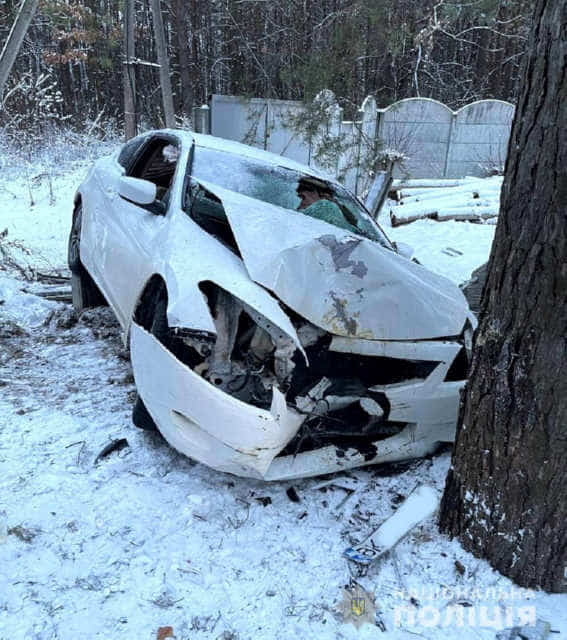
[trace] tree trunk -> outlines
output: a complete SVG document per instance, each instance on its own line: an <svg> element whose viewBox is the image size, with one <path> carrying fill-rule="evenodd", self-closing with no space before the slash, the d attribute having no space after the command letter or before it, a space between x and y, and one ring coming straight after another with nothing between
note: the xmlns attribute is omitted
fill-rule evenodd
<svg viewBox="0 0 567 640"><path fill-rule="evenodd" d="M38 6L39 0L22 0L22 2L10 32L0 55L0 104L2 104L2 98L4 86L8 78L34 14Z"/></svg>
<svg viewBox="0 0 567 640"><path fill-rule="evenodd" d="M160 67L160 81L164 110L165 124L167 128L175 128L175 113L173 105L172 89L166 43L163 23L160 5L160 0L151 0L152 15L153 19L154 33L158 59Z"/></svg>
<svg viewBox="0 0 567 640"><path fill-rule="evenodd" d="M128 140L136 135L137 131L136 96L135 51L135 0L126 0L124 11L124 50L123 77L124 99L125 133L125 139Z"/></svg>
<svg viewBox="0 0 567 640"><path fill-rule="evenodd" d="M181 96L181 110L184 117L192 118L193 98L193 90L190 69L190 47L187 35L187 8L184 0L173 0L172 7L174 12L175 28L179 69Z"/></svg>
<svg viewBox="0 0 567 640"><path fill-rule="evenodd" d="M502 196L501 211L489 265L489 274L482 300L480 325L476 334L470 379L459 423L454 454L441 506L440 529L459 538L465 548L488 560L492 566L524 587L539 587L552 592L567 592L567 327L567 56L567 0L537 0L532 30L523 70L523 84L512 130Z"/></svg>

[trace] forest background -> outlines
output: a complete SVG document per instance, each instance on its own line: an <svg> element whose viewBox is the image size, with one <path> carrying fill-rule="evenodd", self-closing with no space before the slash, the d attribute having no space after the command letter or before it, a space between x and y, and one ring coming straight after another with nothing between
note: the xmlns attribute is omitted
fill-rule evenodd
<svg viewBox="0 0 567 640"><path fill-rule="evenodd" d="M478 99L494 98L515 102L520 61L524 50L533 3L526 0L477 0L461 2L402 0L211 0L207 2L170 0L161 4L173 89L174 108L180 125L190 125L192 108L205 102L212 93L310 101L322 88L333 90L346 117L353 116L366 95L373 95L382 107L404 98L419 96L434 98L455 109ZM41 0L4 92L4 108L0 112L0 133L18 139L21 131L38 134L57 124L103 136L123 129L124 2L105 0ZM136 1L134 16L134 32L137 129L164 126L159 74L150 2ZM5 41L19 5L19 0L0 1L0 39Z"/></svg>

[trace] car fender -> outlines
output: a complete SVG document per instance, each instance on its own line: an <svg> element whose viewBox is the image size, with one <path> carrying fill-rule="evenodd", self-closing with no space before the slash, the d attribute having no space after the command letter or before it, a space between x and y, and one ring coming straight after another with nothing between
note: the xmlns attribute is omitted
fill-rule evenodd
<svg viewBox="0 0 567 640"><path fill-rule="evenodd" d="M251 280L242 260L226 247L213 238L187 217L183 211L179 210L171 215L168 249L161 257L159 266L152 275L162 276L167 288L168 300L167 316L169 327L180 327L216 333L215 325L205 295L198 286L210 281L261 314L290 337L303 354L303 349L292 322L275 297L260 285Z"/></svg>

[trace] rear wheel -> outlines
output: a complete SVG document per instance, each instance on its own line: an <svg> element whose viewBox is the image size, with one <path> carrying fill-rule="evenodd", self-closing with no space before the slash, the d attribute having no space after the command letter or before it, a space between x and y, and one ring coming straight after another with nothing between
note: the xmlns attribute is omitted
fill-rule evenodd
<svg viewBox="0 0 567 640"><path fill-rule="evenodd" d="M105 305L106 303L104 297L81 262L80 257L80 241L82 221L82 206L78 205L74 213L73 220L68 243L68 262L71 273L72 301L74 309L78 312L90 307Z"/></svg>

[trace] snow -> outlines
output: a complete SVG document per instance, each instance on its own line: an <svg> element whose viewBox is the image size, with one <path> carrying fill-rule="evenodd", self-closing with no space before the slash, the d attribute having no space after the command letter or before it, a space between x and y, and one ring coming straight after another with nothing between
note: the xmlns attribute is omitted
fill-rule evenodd
<svg viewBox="0 0 567 640"><path fill-rule="evenodd" d="M171 626L177 638L373 638L404 639L414 636L441 640L457 632L462 639L494 639L496 630L479 611L484 605L493 621L498 610L506 627L518 624L519 611L550 621L552 630L567 634L567 596L522 590L438 532L434 516L417 526L380 565L362 575L341 556L344 549L363 540L387 518L418 484L427 484L441 492L450 463L450 452L408 464L359 470L331 477L297 481L293 485L301 501L293 503L285 493L291 483L264 483L215 472L176 453L158 436L135 429L129 419L135 391L128 356L119 338L119 328L108 309L88 310L77 319L67 304L50 302L29 293L38 289L13 272L0 274L0 596L0 638L4 640L68 638L155 638L160 627ZM32 184L33 207L29 195L29 179L5 156L0 164L12 168L0 176L0 230L9 229L4 242L20 240L32 255L17 254L36 268L64 267L74 189L88 169L87 162L28 167L28 173L51 171L54 200L51 204L47 179ZM413 245L420 262L459 283L488 257L494 226L425 220L391 230L386 219L384 226L391 238ZM386 633L366 624L359 629L344 623L338 611L345 585L353 578L374 595ZM94 462L108 442L125 438L128 446ZM464 626L457 628L459 612L464 612ZM413 622L405 608L415 612Z"/></svg>
<svg viewBox="0 0 567 640"><path fill-rule="evenodd" d="M391 240L403 242L412 246L415 251L414 255L424 266L443 275L459 285L470 277L473 270L488 260L496 226L453 221L437 222L433 220L418 220L408 225L392 228L389 222L389 214L385 212L379 216L379 222Z"/></svg>

